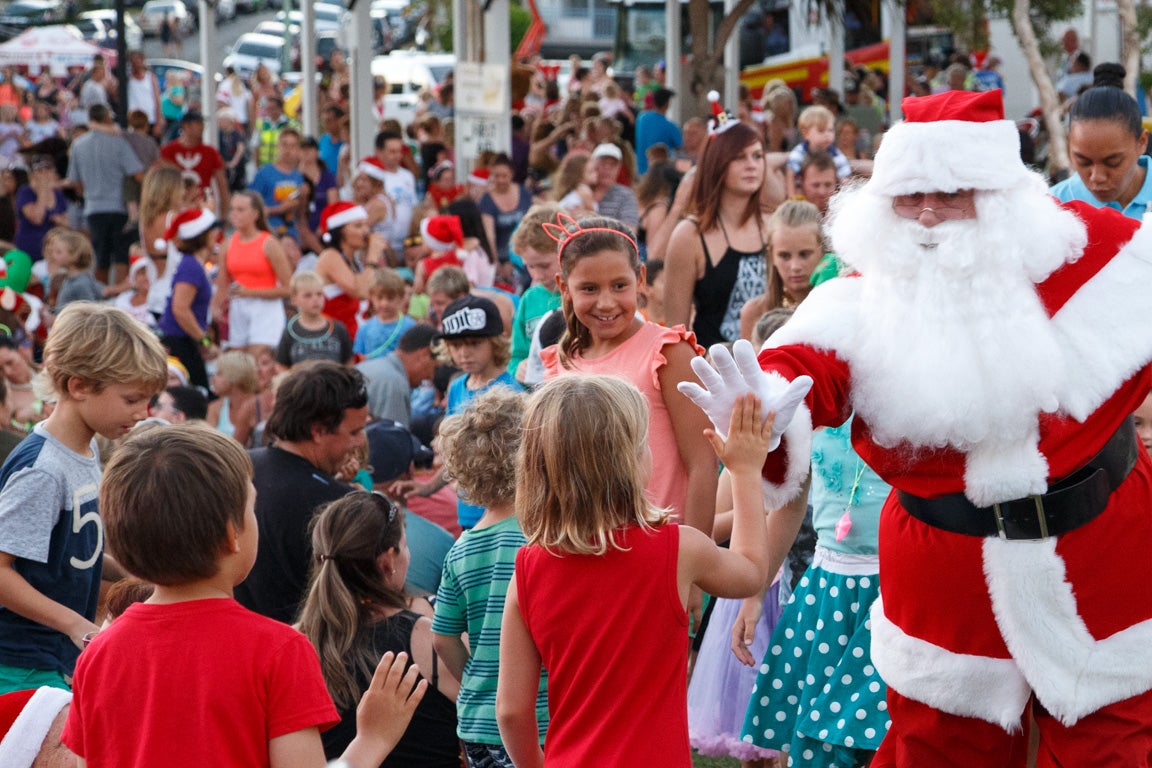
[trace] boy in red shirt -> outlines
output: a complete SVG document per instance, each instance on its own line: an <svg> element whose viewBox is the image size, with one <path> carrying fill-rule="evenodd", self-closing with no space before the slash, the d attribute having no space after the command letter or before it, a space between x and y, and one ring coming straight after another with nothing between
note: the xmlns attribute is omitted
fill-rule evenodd
<svg viewBox="0 0 1152 768"><path fill-rule="evenodd" d="M149 601L132 605L83 652L77 665L72 706L61 740L90 768L164 766L319 768L326 764L319 732L340 720L325 687L315 650L304 636L292 628L248 611L232 599L232 588L246 577L255 559L258 539L251 460L239 444L213 430L198 426L156 428L124 443L109 462L100 491L109 548L128 572L156 586ZM357 768L378 765L402 734L426 683L414 689L414 664L400 680L406 659L401 653L393 670L391 657L384 658L358 712L358 734L343 757Z"/></svg>

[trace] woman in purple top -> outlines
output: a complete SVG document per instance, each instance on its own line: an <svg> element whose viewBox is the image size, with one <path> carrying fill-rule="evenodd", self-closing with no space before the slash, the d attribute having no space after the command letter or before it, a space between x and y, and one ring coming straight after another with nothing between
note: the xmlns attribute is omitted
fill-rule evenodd
<svg viewBox="0 0 1152 768"><path fill-rule="evenodd" d="M165 233L165 239L172 242L182 255L172 276L172 291L159 323L163 343L170 353L181 361L188 371L190 384L207 389L209 384L203 360L213 358L218 351L209 334L208 317L213 288L203 265L214 240L215 217L210 211L194 208L182 212L174 218Z"/></svg>
<svg viewBox="0 0 1152 768"><path fill-rule="evenodd" d="M60 181L54 162L51 158L40 156L32 160L27 184L17 190L15 202L17 221L17 228L14 239L14 245L29 255L34 262L42 259L42 245L45 234L54 226L67 226L66 208L67 202L60 188Z"/></svg>

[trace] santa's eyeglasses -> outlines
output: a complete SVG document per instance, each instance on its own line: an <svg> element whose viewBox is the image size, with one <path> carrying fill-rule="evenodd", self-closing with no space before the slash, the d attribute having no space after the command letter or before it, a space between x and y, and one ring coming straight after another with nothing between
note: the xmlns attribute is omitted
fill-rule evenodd
<svg viewBox="0 0 1152 768"><path fill-rule="evenodd" d="M949 193L939 192L905 194L893 196L892 209L903 218L918 219L925 211L929 211L942 220L953 220L969 218L974 215L974 190L968 189Z"/></svg>

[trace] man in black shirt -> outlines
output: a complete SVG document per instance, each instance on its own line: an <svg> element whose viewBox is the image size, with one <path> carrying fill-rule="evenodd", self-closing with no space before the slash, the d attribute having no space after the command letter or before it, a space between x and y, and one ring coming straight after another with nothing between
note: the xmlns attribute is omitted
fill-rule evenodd
<svg viewBox="0 0 1152 768"><path fill-rule="evenodd" d="M365 443L364 428L368 417L367 396L364 377L354 369L324 362L305 365L294 371L281 385L266 430L275 440L273 446L251 450L256 492L256 514L260 538L256 562L246 579L235 590L235 597L245 608L286 623L294 623L307 586L312 554L308 527L318 508L354 490L335 476L351 454Z"/></svg>

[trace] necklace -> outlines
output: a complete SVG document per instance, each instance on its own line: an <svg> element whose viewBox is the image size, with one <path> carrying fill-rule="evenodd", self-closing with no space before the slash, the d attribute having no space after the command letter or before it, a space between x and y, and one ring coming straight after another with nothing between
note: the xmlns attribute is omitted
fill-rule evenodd
<svg viewBox="0 0 1152 768"><path fill-rule="evenodd" d="M855 503L856 496L860 486L860 483L866 467L861 458L857 457L855 476L846 507L844 513L836 525L835 530L837 543L841 541L847 536L850 531L852 526L851 511Z"/></svg>

